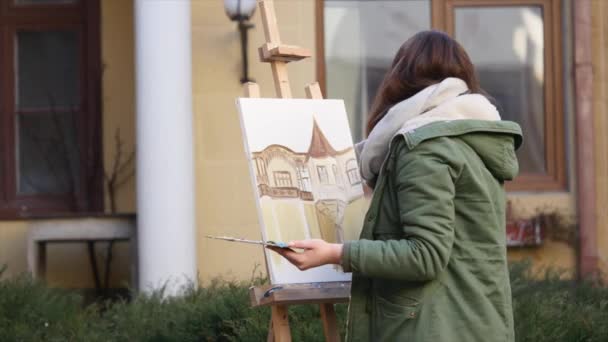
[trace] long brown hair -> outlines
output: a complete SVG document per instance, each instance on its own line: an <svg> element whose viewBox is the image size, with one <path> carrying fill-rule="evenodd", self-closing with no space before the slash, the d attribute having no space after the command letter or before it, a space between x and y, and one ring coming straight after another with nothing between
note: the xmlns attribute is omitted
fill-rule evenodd
<svg viewBox="0 0 608 342"><path fill-rule="evenodd" d="M366 129L367 136L392 106L410 97L427 87L440 82L449 77L461 78L468 86L471 93L481 93L485 95L476 76L474 67L467 53L460 44L445 33L439 31L431 30L417 33L405 42L398 51L389 70L380 85L370 111Z"/></svg>

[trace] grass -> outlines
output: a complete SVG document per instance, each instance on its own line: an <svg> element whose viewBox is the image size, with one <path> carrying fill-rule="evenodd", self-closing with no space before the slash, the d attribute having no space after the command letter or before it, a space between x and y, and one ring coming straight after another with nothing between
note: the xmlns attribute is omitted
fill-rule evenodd
<svg viewBox="0 0 608 342"><path fill-rule="evenodd" d="M47 287L24 276L0 279L0 341L263 341L266 337L270 315L268 308L251 308L248 304L248 284L222 281L216 281L205 287L189 286L182 297L165 298L162 288L150 294L133 294L131 300L117 300L85 305L81 296L72 292ZM541 279L534 279L528 264L514 264L511 269L517 341L608 341L608 288L591 281L579 283L562 280L556 271L547 271ZM293 341L323 341L318 307L310 305L301 305L290 308ZM340 326L344 326L346 305L337 305Z"/></svg>

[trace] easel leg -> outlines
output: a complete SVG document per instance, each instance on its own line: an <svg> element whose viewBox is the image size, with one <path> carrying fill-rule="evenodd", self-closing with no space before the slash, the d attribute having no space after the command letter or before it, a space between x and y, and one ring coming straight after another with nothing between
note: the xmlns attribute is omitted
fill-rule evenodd
<svg viewBox="0 0 608 342"><path fill-rule="evenodd" d="M340 341L339 332L337 326L337 320L334 305L330 303L320 304L320 310L323 327L325 337L327 341L332 342L336 342Z"/></svg>
<svg viewBox="0 0 608 342"><path fill-rule="evenodd" d="M292 95L288 76L287 69L287 63L283 62L272 62L271 65L275 86L275 89L278 97L283 98L292 98Z"/></svg>
<svg viewBox="0 0 608 342"><path fill-rule="evenodd" d="M288 314L287 306L283 305L272 305L271 308L271 321L270 325L271 329L269 329L268 341L279 342L291 342L291 337L289 325Z"/></svg>
<svg viewBox="0 0 608 342"><path fill-rule="evenodd" d="M269 325L268 331L267 342L274 342L273 324L273 323L271 318Z"/></svg>

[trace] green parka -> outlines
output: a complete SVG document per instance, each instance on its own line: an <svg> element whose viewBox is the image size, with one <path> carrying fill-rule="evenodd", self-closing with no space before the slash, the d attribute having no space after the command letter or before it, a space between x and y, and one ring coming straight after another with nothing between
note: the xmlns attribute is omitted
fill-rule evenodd
<svg viewBox="0 0 608 342"><path fill-rule="evenodd" d="M512 179L519 171L515 151L522 142L521 129L516 123L504 121L459 120L433 123L393 138L390 149L379 175L360 239L344 245L342 267L353 274L348 320L347 341L423 341L436 342L514 341L511 296L506 253L504 181Z"/></svg>

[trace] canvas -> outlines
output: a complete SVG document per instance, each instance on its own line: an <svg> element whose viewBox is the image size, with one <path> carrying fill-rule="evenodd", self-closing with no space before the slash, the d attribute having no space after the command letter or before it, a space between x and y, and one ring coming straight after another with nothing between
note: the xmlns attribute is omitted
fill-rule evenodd
<svg viewBox="0 0 608 342"><path fill-rule="evenodd" d="M243 98L238 101L246 153L248 158L263 239L284 242L295 240L318 238L334 243L358 239L367 207L343 100L269 99L255 99ZM351 280L350 274L344 273L338 265L327 265L304 271L300 271L276 253L265 250L270 278L273 284L345 281Z"/></svg>

